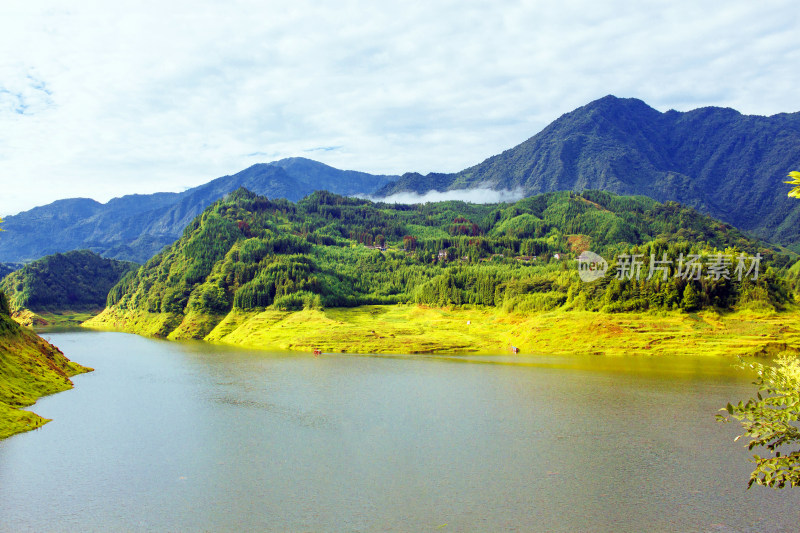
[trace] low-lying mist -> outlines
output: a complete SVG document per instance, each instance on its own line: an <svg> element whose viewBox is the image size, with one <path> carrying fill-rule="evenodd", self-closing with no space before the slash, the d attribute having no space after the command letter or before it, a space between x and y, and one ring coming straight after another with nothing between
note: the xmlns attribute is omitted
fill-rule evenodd
<svg viewBox="0 0 800 533"><path fill-rule="evenodd" d="M524 190L520 186L512 190L507 189L495 190L488 187L463 189L444 191L431 190L424 194L420 194L412 191L395 193L386 197L365 197L373 201L389 203L414 204L432 202L452 201L453 200L479 204L510 202L515 202L525 197Z"/></svg>

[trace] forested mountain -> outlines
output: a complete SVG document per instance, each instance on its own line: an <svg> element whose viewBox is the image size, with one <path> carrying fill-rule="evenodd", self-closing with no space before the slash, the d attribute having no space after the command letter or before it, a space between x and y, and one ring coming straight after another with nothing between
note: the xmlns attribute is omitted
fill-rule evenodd
<svg viewBox="0 0 800 533"><path fill-rule="evenodd" d="M800 202L787 198L788 187L782 183L789 172L800 168L800 113L780 114L768 117L743 115L731 109L709 107L686 112L669 111L661 113L639 100L608 96L564 115L524 143L455 174L406 174L377 193L380 197L402 191L447 190L491 185L495 189L522 189L526 196L550 191L600 189L620 194L645 195L660 201L677 201L770 241L793 245L800 252Z"/></svg>
<svg viewBox="0 0 800 533"><path fill-rule="evenodd" d="M216 315L219 319L233 309L250 310L270 306L285 310L320 307L413 302L437 306L476 304L520 311L572 308L609 311L740 306L754 304L776 307L789 299L788 287L770 267L785 268L790 258L776 255L730 226L674 203L661 204L647 197L622 197L599 191L549 193L521 200L515 204L479 205L451 202L410 206L374 203L318 191L297 203L268 199L241 189L208 208L187 227L182 237L110 290L107 304L115 310L163 314L160 334L166 335L180 326L201 328L192 334L202 337L217 323L186 318L194 314ZM590 284L580 281L574 258L586 248L604 255L611 262L627 253L662 259L664 253L675 262L651 280L609 276ZM692 254L709 262L722 253L731 259L729 279L687 279L678 275L680 257ZM738 257L763 255L758 278L737 279L733 272Z"/></svg>
<svg viewBox="0 0 800 533"><path fill-rule="evenodd" d="M88 249L107 257L141 262L145 261L166 245L174 242L189 223L210 204L242 186L269 197L297 200L318 189L325 189L344 194L368 194L397 177L339 170L317 162L301 158L291 158L267 164L257 164L234 175L222 177L182 193L159 193L148 195L130 195L113 199L105 204L82 198L62 200L5 218L3 237L0 241L0 261L9 262L30 261L53 253L79 249Z"/></svg>
<svg viewBox="0 0 800 533"><path fill-rule="evenodd" d="M71 310L95 310L104 308L108 292L125 274L139 266L135 264L105 258L86 250L54 254L37 260L8 275L0 283L0 291L6 294L11 311L26 309L36 312Z"/></svg>

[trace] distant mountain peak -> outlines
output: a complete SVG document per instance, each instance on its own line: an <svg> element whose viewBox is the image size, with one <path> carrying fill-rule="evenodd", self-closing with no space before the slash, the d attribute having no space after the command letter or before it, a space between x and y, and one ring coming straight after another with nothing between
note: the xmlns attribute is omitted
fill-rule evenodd
<svg viewBox="0 0 800 533"><path fill-rule="evenodd" d="M624 105L650 108L650 106L640 99L631 97L620 97L610 94L592 101L582 107L587 108L612 105Z"/></svg>
<svg viewBox="0 0 800 533"><path fill-rule="evenodd" d="M638 99L607 95L561 116L535 135L519 145L460 172L451 174L407 174L377 192L378 197L407 191L422 194L432 190L470 189L489 182L495 190L520 188L528 195L563 190L601 189L618 194L645 195L660 201L678 201L767 239L789 244L796 243L800 252L800 202L789 200L780 184L788 172L800 167L800 113L782 114L771 117L744 115L732 108L705 107L685 112L672 110L662 113Z"/></svg>

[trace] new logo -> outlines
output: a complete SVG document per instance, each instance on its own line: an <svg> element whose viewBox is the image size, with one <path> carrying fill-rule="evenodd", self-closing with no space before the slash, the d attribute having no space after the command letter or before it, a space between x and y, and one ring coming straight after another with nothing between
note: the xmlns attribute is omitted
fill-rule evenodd
<svg viewBox="0 0 800 533"><path fill-rule="evenodd" d="M583 282L590 282L595 281L603 277L606 273L608 269L608 262L596 253L589 251L583 251L578 258L578 262L579 276Z"/></svg>

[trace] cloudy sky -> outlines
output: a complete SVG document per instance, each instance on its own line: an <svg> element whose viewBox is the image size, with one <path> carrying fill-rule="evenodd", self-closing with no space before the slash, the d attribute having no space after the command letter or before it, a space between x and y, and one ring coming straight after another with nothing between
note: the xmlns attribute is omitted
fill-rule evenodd
<svg viewBox="0 0 800 533"><path fill-rule="evenodd" d="M607 94L640 98L659 110L687 110L709 105L732 107L747 115L800 111L800 39L800 9L795 0L549 1L428 1L422 2L324 1L74 1L5 0L0 7L0 217L66 197L90 197L102 201L125 194L183 190L261 162L302 155L341 168L378 173L457 171L522 142L562 114Z"/></svg>

